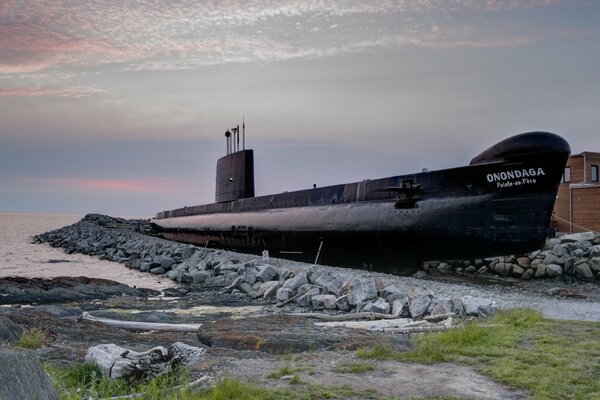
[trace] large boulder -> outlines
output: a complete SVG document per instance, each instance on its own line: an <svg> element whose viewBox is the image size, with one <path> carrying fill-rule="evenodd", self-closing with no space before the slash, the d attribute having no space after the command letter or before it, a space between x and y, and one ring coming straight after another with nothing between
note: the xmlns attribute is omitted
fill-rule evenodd
<svg viewBox="0 0 600 400"><path fill-rule="evenodd" d="M432 300L432 298L429 294L425 294L415 298L409 302L409 310L410 314L413 319L418 319L425 315L427 311Z"/></svg>
<svg viewBox="0 0 600 400"><path fill-rule="evenodd" d="M296 292L302 285L309 283L306 272L299 272L299 273L294 276L294 277L287 280L283 283L282 288L285 288L291 290L292 292Z"/></svg>
<svg viewBox="0 0 600 400"><path fill-rule="evenodd" d="M559 265L551 264L546 266L546 275L547 273L548 277L553 278L559 276L563 274L563 270L562 269Z"/></svg>
<svg viewBox="0 0 600 400"><path fill-rule="evenodd" d="M593 277L593 273L591 269L587 263L578 263L574 268L573 273L579 278L583 280L591 280Z"/></svg>
<svg viewBox="0 0 600 400"><path fill-rule="evenodd" d="M59 394L52 384L50 378L44 370L40 362L33 353L27 352L18 352L0 348L0 399L12 400L13 399L44 400L60 400Z"/></svg>
<svg viewBox="0 0 600 400"><path fill-rule="evenodd" d="M370 279L365 279L351 278L343 283L340 289L343 294L348 294L347 300L350 305L355 306L367 300L373 299L377 297L377 290L374 283Z"/></svg>
<svg viewBox="0 0 600 400"><path fill-rule="evenodd" d="M391 308L389 303L382 298L378 298L374 301L369 302L360 310L363 312L368 312L384 314L389 314Z"/></svg>

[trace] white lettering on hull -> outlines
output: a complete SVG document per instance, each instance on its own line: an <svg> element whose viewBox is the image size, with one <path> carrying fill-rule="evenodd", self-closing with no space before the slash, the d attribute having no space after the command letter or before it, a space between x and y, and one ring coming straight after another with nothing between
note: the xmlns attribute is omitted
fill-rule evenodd
<svg viewBox="0 0 600 400"><path fill-rule="evenodd" d="M539 168L519 169L497 172L487 174L486 178L489 183L496 183L497 188L502 188L509 187L532 184L534 184L538 181L534 177L544 176L546 175L544 171L540 166Z"/></svg>

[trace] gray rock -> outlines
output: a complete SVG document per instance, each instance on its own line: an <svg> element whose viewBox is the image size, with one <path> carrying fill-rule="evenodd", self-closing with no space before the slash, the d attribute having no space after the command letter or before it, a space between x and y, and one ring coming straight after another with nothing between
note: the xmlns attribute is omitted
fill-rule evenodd
<svg viewBox="0 0 600 400"><path fill-rule="evenodd" d="M482 318L487 318L493 315L497 312L497 308L492 304L489 304L485 305L480 305L477 310L477 315Z"/></svg>
<svg viewBox="0 0 600 400"><path fill-rule="evenodd" d="M450 264L443 262L439 264L436 269L441 273L444 274L448 273L451 271L452 267Z"/></svg>
<svg viewBox="0 0 600 400"><path fill-rule="evenodd" d="M257 280L257 276L256 271L252 270L254 269L249 269L244 273L243 277L246 283L253 285Z"/></svg>
<svg viewBox="0 0 600 400"><path fill-rule="evenodd" d="M589 280L593 278L593 273L591 269L587 263L583 263L576 265L574 268L574 275L581 279L585 280Z"/></svg>
<svg viewBox="0 0 600 400"><path fill-rule="evenodd" d="M322 295L316 295L311 298L312 308L319 310L322 309L336 309L336 296L328 294L324 294Z"/></svg>
<svg viewBox="0 0 600 400"><path fill-rule="evenodd" d="M379 292L379 296L386 298L389 296L394 295L402 295L404 298L407 294L395 285L389 285L380 290Z"/></svg>
<svg viewBox="0 0 600 400"><path fill-rule="evenodd" d="M0 343L16 343L20 339L22 332L22 328L14 323L9 319L0 315Z"/></svg>
<svg viewBox="0 0 600 400"><path fill-rule="evenodd" d="M245 281L243 276L238 276L232 283L223 289L224 293L231 292L235 289L239 289L240 286L242 282L246 282Z"/></svg>
<svg viewBox="0 0 600 400"><path fill-rule="evenodd" d="M547 265L543 263L538 263L537 266L535 274L535 277L536 279L545 277L546 275L546 273Z"/></svg>
<svg viewBox="0 0 600 400"><path fill-rule="evenodd" d="M308 291L302 292L304 293L294 300L294 301L298 306L303 307L310 307L312 304L312 298L313 296L320 295L320 289L315 287L311 287L313 288L306 290Z"/></svg>
<svg viewBox="0 0 600 400"><path fill-rule="evenodd" d="M411 286L408 290L407 296L410 304L414 299L426 295L433 299L434 295L432 291L428 289L422 288L415 286Z"/></svg>
<svg viewBox="0 0 600 400"><path fill-rule="evenodd" d="M283 288L287 288L291 290L292 292L296 292L302 285L309 283L306 272L299 272L298 274L284 282L282 286Z"/></svg>
<svg viewBox="0 0 600 400"><path fill-rule="evenodd" d="M263 265L261 266L260 266L259 270L256 276L257 279L263 282L271 281L277 279L278 275L279 275L277 269L276 269L270 265Z"/></svg>
<svg viewBox="0 0 600 400"><path fill-rule="evenodd" d="M535 276L536 270L532 268L530 268L523 272L522 276L521 274L521 279L526 280L531 280Z"/></svg>
<svg viewBox="0 0 600 400"><path fill-rule="evenodd" d="M452 306L450 301L446 299L436 299L434 298L431 302L428 308L427 313L431 316L438 315L448 314L452 312Z"/></svg>
<svg viewBox="0 0 600 400"><path fill-rule="evenodd" d="M334 279L327 283L325 287L325 289L328 293L333 294L337 294L341 287L343 283L341 279L337 278L334 278Z"/></svg>
<svg viewBox="0 0 600 400"><path fill-rule="evenodd" d="M244 281L243 281L239 284L238 288L241 292L248 295L253 292L255 292L254 286ZM258 291L256 291L256 294L258 298Z"/></svg>
<svg viewBox="0 0 600 400"><path fill-rule="evenodd" d="M477 273L480 274L485 274L489 272L489 271L488 267L484 265L485 266L483 266L477 270Z"/></svg>
<svg viewBox="0 0 600 400"><path fill-rule="evenodd" d="M461 317L464 315L465 311L462 299L458 298L454 298L450 300L451 308L451 312L455 313L457 316Z"/></svg>
<svg viewBox="0 0 600 400"><path fill-rule="evenodd" d="M503 277L508 276L511 272L513 268L513 264L509 263L499 262L494 267L494 272Z"/></svg>
<svg viewBox="0 0 600 400"><path fill-rule="evenodd" d="M590 259L589 264L590 267L592 271L596 272L600 272L600 257L594 257Z"/></svg>
<svg viewBox="0 0 600 400"><path fill-rule="evenodd" d="M205 284L209 286L226 286L226 282L224 277L222 276L213 276L211 277L206 279Z"/></svg>
<svg viewBox="0 0 600 400"><path fill-rule="evenodd" d="M570 257L565 261L564 266L564 272L570 274L572 273L576 262L577 262L577 258L573 257Z"/></svg>
<svg viewBox="0 0 600 400"><path fill-rule="evenodd" d="M373 282L369 279L365 279L351 278L343 283L340 290L344 293L348 295L348 301L350 305L356 305L367 300L374 299L377 295L377 290Z"/></svg>
<svg viewBox="0 0 600 400"><path fill-rule="evenodd" d="M344 311L348 311L352 308L348 301L348 295L344 295L339 297L336 300L336 306L339 310Z"/></svg>
<svg viewBox="0 0 600 400"><path fill-rule="evenodd" d="M409 310L410 314L413 319L418 319L425 315L432 300L431 295L425 294L416 298L409 302Z"/></svg>
<svg viewBox="0 0 600 400"><path fill-rule="evenodd" d="M368 302L361 310L361 312L368 312L384 314L389 314L390 312L390 304L382 298L378 298L374 301Z"/></svg>
<svg viewBox="0 0 600 400"><path fill-rule="evenodd" d="M470 297L468 296L463 299L463 304L466 315L471 316L479 316L478 308L481 306L487 306L493 303L486 299Z"/></svg>
<svg viewBox="0 0 600 400"><path fill-rule="evenodd" d="M410 317L410 313L408 301L407 297L402 300L399 299L394 301L392 304L392 315L399 318L406 318Z"/></svg>
<svg viewBox="0 0 600 400"><path fill-rule="evenodd" d="M171 268L174 263L175 265L175 260L168 256L163 255L156 257L153 261L160 264L160 265L165 271Z"/></svg>
<svg viewBox="0 0 600 400"><path fill-rule="evenodd" d="M558 257L567 256L569 255L569 251L567 246L563 244L558 244L553 247L552 252L554 255Z"/></svg>
<svg viewBox="0 0 600 400"><path fill-rule="evenodd" d="M212 272L210 271L195 271L191 273L190 274L191 278L191 282L195 284L202 284L208 281L208 279L212 278Z"/></svg>
<svg viewBox="0 0 600 400"><path fill-rule="evenodd" d="M532 260L528 257L520 257L518 258L517 259L517 263L520 267L524 268L528 268L531 264Z"/></svg>
<svg viewBox="0 0 600 400"><path fill-rule="evenodd" d="M286 301L292 297L293 296L293 292L290 288L286 287L282 287L277 290L276 295L276 299L281 302Z"/></svg>
<svg viewBox="0 0 600 400"><path fill-rule="evenodd" d="M277 281L268 281L261 284L258 290L261 295L262 295L264 299L275 297L277 291L281 286L281 284ZM270 294L266 295L267 291Z"/></svg>
<svg viewBox="0 0 600 400"><path fill-rule="evenodd" d="M164 274L166 272L164 268L162 267L156 267L158 268L153 268L149 270L150 273L158 275Z"/></svg>
<svg viewBox="0 0 600 400"><path fill-rule="evenodd" d="M572 234L564 235L559 238L561 244L562 243L576 242L587 241L592 241L596 238L594 237L596 236L594 232L583 232L579 233L576 233Z"/></svg>
<svg viewBox="0 0 600 400"><path fill-rule="evenodd" d="M513 264L511 273L513 276L520 277L521 277L525 270L524 268L518 265L514 265Z"/></svg>
<svg viewBox="0 0 600 400"><path fill-rule="evenodd" d="M553 278L559 276L563 274L563 270L562 269L559 265L551 264L546 266L546 273L548 277Z"/></svg>
<svg viewBox="0 0 600 400"><path fill-rule="evenodd" d="M477 271L477 267L473 265L469 265L471 266L466 267L464 271L466 273L472 274L476 272Z"/></svg>
<svg viewBox="0 0 600 400"><path fill-rule="evenodd" d="M13 399L60 400L60 396L52 384L50 378L43 368L40 362L33 353L27 352L18 352L0 348L0 399L5 399L9 400Z"/></svg>

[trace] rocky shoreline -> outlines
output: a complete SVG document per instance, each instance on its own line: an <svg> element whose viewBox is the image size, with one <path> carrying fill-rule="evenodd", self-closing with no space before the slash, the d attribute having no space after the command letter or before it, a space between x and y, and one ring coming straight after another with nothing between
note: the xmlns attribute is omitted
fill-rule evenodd
<svg viewBox="0 0 600 400"><path fill-rule="evenodd" d="M355 350L369 344L379 344L400 352L414 347L410 332L420 332L422 327L433 330L454 326L456 320L488 316L501 308L534 308L553 318L600 321L600 288L595 280L583 281L564 273L553 278L525 280L510 275L497 277L490 272L471 275L463 270L446 269L432 263L413 278L359 270L307 264L182 244L152 236L151 226L145 221L132 221L91 214L74 224L36 237L35 243L47 243L68 253L81 253L120 263L129 268L171 279L179 285L159 292L122 285L104 279L76 278L34 279L0 278L0 291L9 294L0 297L0 341L13 346L19 335L41 329L45 336L44 346L36 352L39 357L53 365L66 367L83 361L90 346L107 343L142 353L159 346L167 348L177 342L206 349L205 357L193 366L191 380L208 375L211 386L221 377L231 375L267 386L290 387L286 380L273 380L269 374L289 363L281 361L282 354L291 354L318 372L318 377L303 373L303 378L317 385L350 384L390 396L427 393L433 396L453 396L473 398L523 398L526 394L506 388L471 369L454 365L430 366L388 361L377 364L365 384L348 381L344 374L332 372L332 365L358 362ZM168 332L131 330L103 325L84 317L88 313L98 319L165 324L202 324L196 332ZM571 257L584 256L578 251L579 242L564 238L553 245L567 248ZM539 266L552 251L545 250L533 256L531 264ZM585 256L592 261L595 247L594 237ZM460 386L450 388L445 383L461 380ZM367 321L343 321L368 316ZM504 264L519 265L516 257ZM429 374L436 374L435 380L422 379ZM401 387L396 384L400 376L404 382ZM483 260L489 267L495 260ZM483 385L487 391L484 397L480 389ZM316 321L328 317L332 322Z"/></svg>
<svg viewBox="0 0 600 400"><path fill-rule="evenodd" d="M514 278L521 278L523 283L532 278L539 283L535 290L541 288L552 296L595 298L598 292L596 283L600 267L600 235L592 233L574 234L548 240L545 248L525 256L496 257L482 260L428 263L423 271L418 272L415 279L357 270L313 265L276 259L264 260L256 256L177 243L149 235L152 229L148 222L136 220L131 221L90 213L78 223L37 236L35 241L64 249L67 253L81 253L124 264L128 268L166 277L186 287L199 289L216 287L220 292L277 305L285 311L315 311L332 313L370 312L417 319L438 315L475 316L492 314L497 307L510 306L518 301L520 288L505 296L500 287L489 286L482 290L470 290L459 282L449 290L437 282L428 281L430 272L505 278L504 284L514 284ZM575 285L574 289L563 289L569 285ZM583 286L584 295L577 291ZM559 287L548 287L546 282ZM569 318L566 314L558 318Z"/></svg>

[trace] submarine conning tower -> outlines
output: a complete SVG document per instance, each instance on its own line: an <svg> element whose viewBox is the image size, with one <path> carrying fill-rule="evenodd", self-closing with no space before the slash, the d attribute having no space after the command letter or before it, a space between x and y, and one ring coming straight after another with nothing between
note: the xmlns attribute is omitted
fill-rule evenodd
<svg viewBox="0 0 600 400"><path fill-rule="evenodd" d="M225 134L226 142L226 155L217 161L216 178L216 190L215 203L221 203L230 202L236 200L255 196L254 181L254 158L252 149L245 149L245 122L242 125L242 146L240 149L240 129L239 125L233 128L226 130Z"/></svg>

